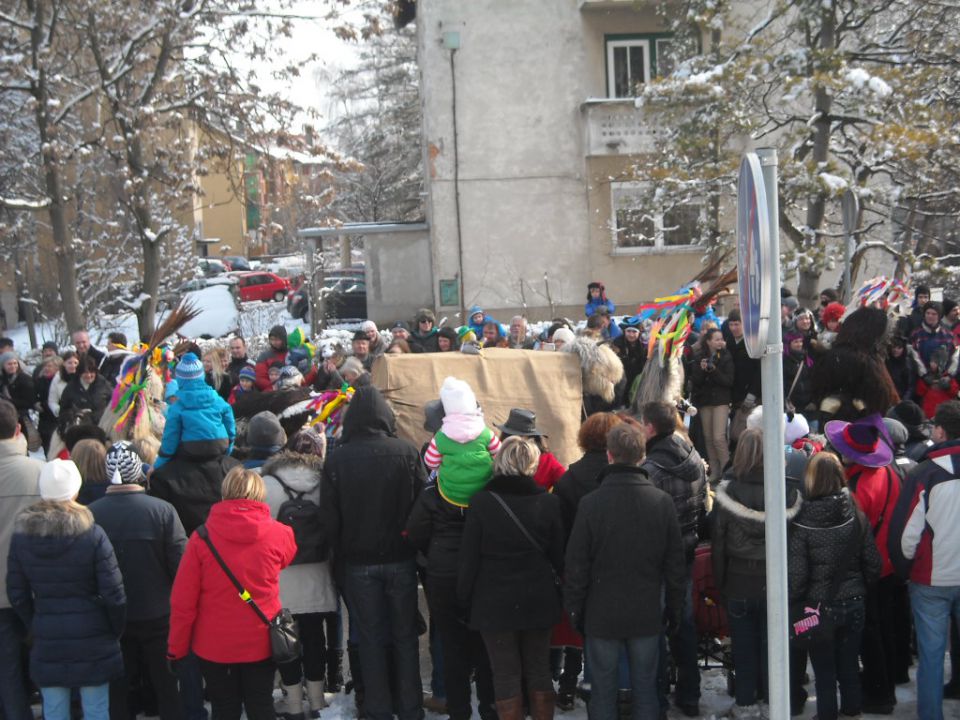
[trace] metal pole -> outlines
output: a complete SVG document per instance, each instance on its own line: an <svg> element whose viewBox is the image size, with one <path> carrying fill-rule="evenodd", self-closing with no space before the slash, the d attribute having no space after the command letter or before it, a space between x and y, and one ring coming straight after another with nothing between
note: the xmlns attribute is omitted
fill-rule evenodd
<svg viewBox="0 0 960 720"><path fill-rule="evenodd" d="M852 234L846 234L845 238L844 257L843 287L842 300L844 305L848 304L852 296L851 279L851 273L853 246L853 238Z"/></svg>
<svg viewBox="0 0 960 720"><path fill-rule="evenodd" d="M789 690L789 654L787 630L788 616L786 530L786 504L784 439L782 340L780 317L780 279L778 205L778 160L776 148L757 149L762 170L769 217L770 321L766 352L761 360L763 423L766 566L767 588L767 634L770 719L775 720L790 720Z"/></svg>

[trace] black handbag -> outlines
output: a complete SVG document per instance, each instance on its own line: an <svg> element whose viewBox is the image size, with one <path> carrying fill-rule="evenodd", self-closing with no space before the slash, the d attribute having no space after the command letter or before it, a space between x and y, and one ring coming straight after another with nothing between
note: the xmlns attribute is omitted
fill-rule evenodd
<svg viewBox="0 0 960 720"><path fill-rule="evenodd" d="M267 627L271 646L273 660L278 664L288 663L301 657L301 648L298 629L295 619L289 609L282 608L271 621L267 617L255 602L250 594L238 580L228 567L210 540L207 530L203 524L197 528L197 533L205 542L218 563L237 590L239 596L258 616Z"/></svg>
<svg viewBox="0 0 960 720"><path fill-rule="evenodd" d="M853 519L854 531L845 546L835 569L829 590L825 598L814 606L806 601L790 602L789 638L795 646L806 648L831 641L834 633L834 620L829 611L829 607L839 589L840 585L852 558L855 554L856 545L861 537L859 517L855 510Z"/></svg>

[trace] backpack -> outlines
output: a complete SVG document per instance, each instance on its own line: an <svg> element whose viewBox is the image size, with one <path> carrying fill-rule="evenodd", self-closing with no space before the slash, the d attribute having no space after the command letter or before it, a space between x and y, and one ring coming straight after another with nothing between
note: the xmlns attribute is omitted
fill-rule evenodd
<svg viewBox="0 0 960 720"><path fill-rule="evenodd" d="M276 520L292 528L297 546L297 552L290 565L324 562L329 554L326 537L319 506L311 500L305 497L306 492L297 493L275 475L273 476L289 498L278 507Z"/></svg>

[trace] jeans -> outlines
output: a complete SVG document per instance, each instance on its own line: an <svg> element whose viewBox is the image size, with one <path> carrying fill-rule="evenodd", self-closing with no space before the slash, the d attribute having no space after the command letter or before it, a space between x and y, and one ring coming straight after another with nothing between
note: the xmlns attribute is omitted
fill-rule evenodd
<svg viewBox="0 0 960 720"><path fill-rule="evenodd" d="M32 713L30 709L22 660L25 631L19 618L11 608L2 608L0 612L0 709L5 720L32 720Z"/></svg>
<svg viewBox="0 0 960 720"><path fill-rule="evenodd" d="M435 624L442 648L441 652L447 710L451 720L469 720L472 714L471 697L471 677L475 678L481 717L493 714L494 688L491 667L480 633L467 627L460 616L457 599L457 579L430 577L428 581L431 619Z"/></svg>
<svg viewBox="0 0 960 720"><path fill-rule="evenodd" d="M766 687L767 646L766 605L765 599L753 599L729 598L727 604L727 611L736 677L735 700L737 705L742 706L754 705Z"/></svg>
<svg viewBox="0 0 960 720"><path fill-rule="evenodd" d="M104 683L100 685L79 688L84 720L109 720L109 683ZM46 687L40 689L43 699L43 710L44 720L71 720L71 688L59 687Z"/></svg>
<svg viewBox="0 0 960 720"><path fill-rule="evenodd" d="M525 680L528 693L553 691L553 683L549 660L549 645L552 632L552 628L515 631L483 632L482 636L491 665L496 700L504 700L520 696L522 687L521 678Z"/></svg>
<svg viewBox="0 0 960 720"><path fill-rule="evenodd" d="M688 567L688 577L686 583L681 619L677 635L670 639L670 653L677 669L677 683L675 693L676 701L681 704L697 704L700 696L700 674L698 664L698 639L693 610L693 580ZM660 691L662 708L667 710L668 704L666 698L668 682L667 638L664 634L661 638L660 657L658 671L658 684Z"/></svg>
<svg viewBox="0 0 960 720"><path fill-rule="evenodd" d="M185 720L207 720L208 714L204 702L204 696L203 677L201 672L199 658L191 652L177 663L176 671L180 694L180 699Z"/></svg>
<svg viewBox="0 0 960 720"><path fill-rule="evenodd" d="M364 710L369 720L390 720L395 713L401 720L419 720L423 717L417 628L418 590L415 560L374 565L347 565L345 571L345 588L351 616L350 630L357 630L365 696ZM391 692L387 651L391 645L394 656L396 698Z"/></svg>
<svg viewBox="0 0 960 720"><path fill-rule="evenodd" d="M128 720L131 716L129 704L130 677L134 668L141 666L145 668L157 697L160 720L183 720L183 710L176 680L167 670L166 661L167 638L170 620L166 616L158 619L128 622L120 641L126 671L124 676L110 683L110 720Z"/></svg>
<svg viewBox="0 0 960 720"><path fill-rule="evenodd" d="M247 720L275 720L275 714L272 695L276 666L272 659L248 663L216 663L200 658L200 666L206 683L212 710L213 720L240 720L241 714L245 712Z"/></svg>
<svg viewBox="0 0 960 720"><path fill-rule="evenodd" d="M618 716L617 702L618 692L618 668L621 649L625 647L628 657L632 690L632 720L649 720L661 717L656 685L660 642L660 635L620 639L608 639L587 636L585 640L586 652L592 671L592 686L588 708L590 720L615 720Z"/></svg>
<svg viewBox="0 0 960 720"><path fill-rule="evenodd" d="M834 633L832 641L814 645L809 648L810 660L814 670L817 705L818 720L836 720L838 716L837 697L837 685L839 684L841 703L839 711L846 715L860 715L862 700L858 658L865 619L864 601L861 597L855 599L834 601L827 609L834 622Z"/></svg>
<svg viewBox="0 0 960 720"><path fill-rule="evenodd" d="M920 720L942 720L944 661L951 617L960 623L960 586L939 587L910 583L910 598L913 611L918 650L917 691L917 711Z"/></svg>

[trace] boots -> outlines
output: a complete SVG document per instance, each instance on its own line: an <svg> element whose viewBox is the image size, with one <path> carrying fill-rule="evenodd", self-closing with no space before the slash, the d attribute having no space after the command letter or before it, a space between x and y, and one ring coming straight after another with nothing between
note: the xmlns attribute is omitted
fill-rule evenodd
<svg viewBox="0 0 960 720"><path fill-rule="evenodd" d="M307 693L310 706L310 718L313 720L320 718L320 711L327 706L324 694L324 680L314 681L306 681Z"/></svg>
<svg viewBox="0 0 960 720"><path fill-rule="evenodd" d="M284 697L277 705L275 710L278 720L305 720L305 715L303 711L303 691L300 682L293 685L283 685Z"/></svg>
<svg viewBox="0 0 960 720"><path fill-rule="evenodd" d="M618 718L621 720L631 720L632 714L632 707L633 701L631 689L618 689L617 706Z"/></svg>
<svg viewBox="0 0 960 720"><path fill-rule="evenodd" d="M548 691L535 691L530 693L529 702L530 716L532 720L553 720L555 707L555 701L556 697L554 691L550 690Z"/></svg>
<svg viewBox="0 0 960 720"><path fill-rule="evenodd" d="M522 695L513 697L502 700L497 700L495 703L499 720L524 720L523 703Z"/></svg>
<svg viewBox="0 0 960 720"><path fill-rule="evenodd" d="M343 685L342 660L342 650L336 649L328 649L326 660L327 664L326 683L326 690L332 693L339 693Z"/></svg>

